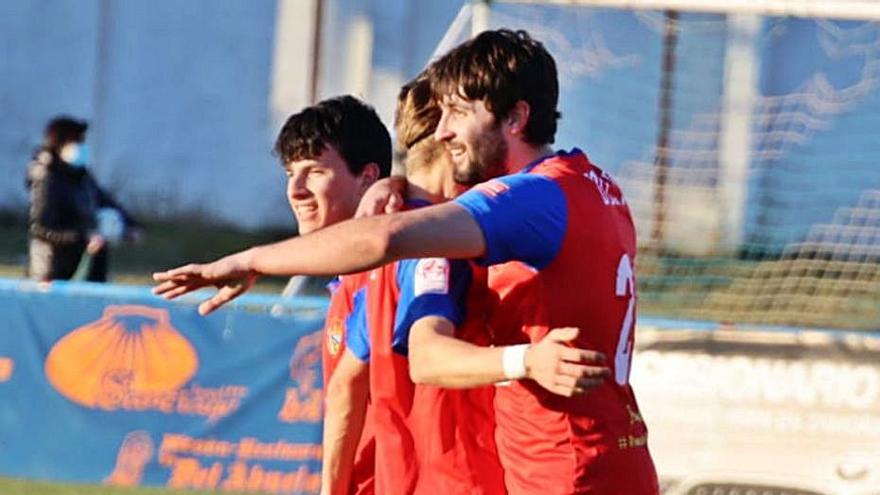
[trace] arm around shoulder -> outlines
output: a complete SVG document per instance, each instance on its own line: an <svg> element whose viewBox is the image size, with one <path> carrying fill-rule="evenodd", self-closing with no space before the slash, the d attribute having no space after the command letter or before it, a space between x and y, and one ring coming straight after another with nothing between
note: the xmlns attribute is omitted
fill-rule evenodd
<svg viewBox="0 0 880 495"><path fill-rule="evenodd" d="M454 336L454 326L448 319L432 316L419 319L412 325L409 341L409 354L410 376L414 383L433 385L451 388L467 388L491 384L506 379L502 364L503 348L483 347L459 339Z"/></svg>

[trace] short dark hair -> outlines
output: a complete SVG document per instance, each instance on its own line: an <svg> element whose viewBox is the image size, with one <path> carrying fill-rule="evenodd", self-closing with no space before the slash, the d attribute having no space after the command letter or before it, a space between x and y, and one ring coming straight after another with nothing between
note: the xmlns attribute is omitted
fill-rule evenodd
<svg viewBox="0 0 880 495"><path fill-rule="evenodd" d="M432 86L436 97L452 94L457 94L469 100L484 100L497 120L505 118L520 99L527 102L530 108L530 116L523 135L526 141L533 144L548 144L554 142L558 120L561 116L557 109L559 90L557 70L554 59L541 43L522 30L499 29L485 32L451 50L433 63L430 67Z"/></svg>
<svg viewBox="0 0 880 495"><path fill-rule="evenodd" d="M72 142L80 142L84 141L88 125L86 121L76 119L72 117L64 115L59 115L50 120L44 129L43 141L43 145L46 149L57 152L65 145Z"/></svg>
<svg viewBox="0 0 880 495"><path fill-rule="evenodd" d="M372 107L352 96L346 95L324 100L289 117L279 133L273 150L285 166L292 161L317 158L330 145L340 154L352 174L360 175L368 163L376 163L380 171L380 177L389 176L391 167L391 139L388 131Z"/></svg>

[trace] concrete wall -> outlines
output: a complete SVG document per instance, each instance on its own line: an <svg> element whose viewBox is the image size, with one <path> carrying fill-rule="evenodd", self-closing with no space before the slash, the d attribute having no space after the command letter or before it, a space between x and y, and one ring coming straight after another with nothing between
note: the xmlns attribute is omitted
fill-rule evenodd
<svg viewBox="0 0 880 495"><path fill-rule="evenodd" d="M95 104L95 80L98 9L97 0L84 0L78 3L59 1L30 2L26 1L6 2L0 4L0 107L3 117L0 121L0 173L4 179L0 183L0 206L11 207L25 205L24 166L39 138L42 127L49 116L63 112L92 117Z"/></svg>
<svg viewBox="0 0 880 495"><path fill-rule="evenodd" d="M284 178L271 152L274 137L287 116L308 103L314 0L207 0L131 2L116 0L7 0L0 5L0 105L4 118L0 122L0 183L0 208L24 210L28 200L23 184L25 166L48 118L63 112L89 119L94 172L127 206L144 217L204 216L248 227L293 224L284 199ZM326 0L319 97L354 92L373 103L385 121L390 123L398 87L422 67L459 9L460 2L385 0Z"/></svg>

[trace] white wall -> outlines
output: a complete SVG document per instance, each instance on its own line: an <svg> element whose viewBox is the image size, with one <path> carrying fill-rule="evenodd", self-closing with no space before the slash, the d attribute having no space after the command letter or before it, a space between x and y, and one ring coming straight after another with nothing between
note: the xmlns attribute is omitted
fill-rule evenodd
<svg viewBox="0 0 880 495"><path fill-rule="evenodd" d="M40 137L42 128L49 116L62 112L91 116L94 105L98 0L85 0L77 2L47 1L40 2L18 1L0 3L0 116L0 192L0 207L11 207L25 205L27 196L24 186L24 167Z"/></svg>
<svg viewBox="0 0 880 495"><path fill-rule="evenodd" d="M89 119L94 173L119 199L142 217L196 215L219 219L245 227L293 224L284 199L284 178L271 150L275 135L286 117L307 104L314 0L152 0L148 3L113 0L6 0L0 3L0 154L0 208L25 209L24 167L47 119L62 112ZM460 3L419 0L326 0L319 97L353 92L373 103L386 123L390 123L398 87L421 68L460 7Z"/></svg>
<svg viewBox="0 0 880 495"><path fill-rule="evenodd" d="M401 85L422 70L463 4L466 0L445 1L427 0L327 0L323 41L324 54L320 72L321 87L320 96L325 97L350 92L369 100L386 123L391 124L398 93ZM359 56L369 57L367 74L358 73L358 67L363 67Z"/></svg>

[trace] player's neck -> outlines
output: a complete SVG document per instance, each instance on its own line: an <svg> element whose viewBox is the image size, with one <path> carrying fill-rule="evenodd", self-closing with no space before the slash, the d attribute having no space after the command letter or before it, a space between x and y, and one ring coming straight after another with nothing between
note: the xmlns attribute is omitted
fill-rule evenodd
<svg viewBox="0 0 880 495"><path fill-rule="evenodd" d="M519 140L508 144L509 149L507 162L507 173L512 174L517 173L530 164L553 153L552 148L548 145L540 145L536 146Z"/></svg>

